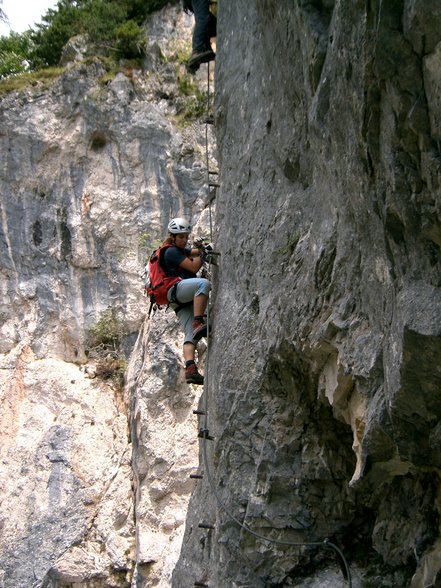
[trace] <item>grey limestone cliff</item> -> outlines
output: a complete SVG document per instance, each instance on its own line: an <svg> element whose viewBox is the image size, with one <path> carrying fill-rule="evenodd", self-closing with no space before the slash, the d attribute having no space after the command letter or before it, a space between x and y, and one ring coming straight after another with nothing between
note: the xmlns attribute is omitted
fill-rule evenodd
<svg viewBox="0 0 441 588"><path fill-rule="evenodd" d="M438 3L413 0L358 2L351 0L258 0L254 2L220 2L218 52L216 64L216 125L222 185L217 200L217 248L222 255L213 295L213 330L208 363L209 440L200 455L205 476L197 485L191 501L181 557L173 577L176 588L198 585L257 588L274 586L347 587L334 553L327 548L300 548L282 544L331 540L341 547L351 567L354 586L437 587L441 580L439 515L441 380L441 354L440 89L441 11ZM237 521L276 542L266 542L247 532ZM210 529L198 527L203 520L211 525Z"/></svg>
<svg viewBox="0 0 441 588"><path fill-rule="evenodd" d="M211 338L197 349L207 379L203 390L184 384L180 338L173 313L159 312L149 321L140 278L147 244L161 238L170 215L187 214L203 234L209 223L204 125L178 122L188 99L178 88L184 73L179 56L190 49L192 20L173 4L146 22L147 52L143 69L124 68L113 78L81 37L71 41L63 56L65 70L48 88L41 84L3 95L0 101L0 280L0 588L136 588L208 586L212 588L345 588L349 583L329 542L341 548L356 588L430 588L441 583L440 485L441 431L440 161L441 11L438 2L425 0L261 0L219 1L215 82L215 127L221 186L215 200L215 247L221 254L213 278ZM123 347L129 364L124 388L99 377L87 347L88 334L109 306L124 327ZM195 80L204 91L207 67L203 65ZM206 415L192 414L197 405Z"/></svg>
<svg viewBox="0 0 441 588"><path fill-rule="evenodd" d="M136 585L167 586L180 546L190 486L187 470L196 467L197 443L184 441L196 427L190 410L196 391L189 388L169 412L167 401L177 393L167 371L152 373L157 357L146 355L144 375L129 399L119 384L99 371L89 335L111 308L120 330L120 342L127 361L148 310L141 275L147 253L164 234L170 215L186 214L203 229L207 215L204 167L205 128L199 123L181 122L191 96L181 93L179 83L186 73L180 59L189 50L192 22L175 3L150 18L146 25L147 48L144 67L121 66L118 75L109 75L104 60L94 55L85 38L74 38L64 52L64 71L47 86L42 82L0 96L0 527L0 587L5 588L49 588L79 586L99 588ZM176 374L182 366L175 326L169 315L155 318L158 348L173 347ZM168 469L174 472L175 481L160 484ZM148 411L163 405L153 423ZM182 472L174 465L182 461L186 482L181 484ZM149 488L144 492L142 484L147 469ZM164 441L159 443L154 431L163 433ZM204 89L204 76L195 81ZM112 348L104 359L112 359Z"/></svg>

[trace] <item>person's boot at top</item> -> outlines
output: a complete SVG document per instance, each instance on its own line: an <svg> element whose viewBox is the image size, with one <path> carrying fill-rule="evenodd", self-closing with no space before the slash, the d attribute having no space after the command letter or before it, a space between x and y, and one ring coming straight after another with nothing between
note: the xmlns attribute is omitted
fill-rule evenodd
<svg viewBox="0 0 441 588"><path fill-rule="evenodd" d="M215 54L212 49L210 39L216 36L217 19L210 11L210 0L184 0L184 11L194 13L195 23L192 41L192 52L187 65L187 70L191 73L195 73L199 68L201 64L215 60Z"/></svg>

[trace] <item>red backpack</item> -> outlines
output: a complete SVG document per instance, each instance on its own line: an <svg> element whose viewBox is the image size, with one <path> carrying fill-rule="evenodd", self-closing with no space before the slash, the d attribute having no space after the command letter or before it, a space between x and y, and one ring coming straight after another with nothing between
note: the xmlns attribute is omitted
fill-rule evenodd
<svg viewBox="0 0 441 588"><path fill-rule="evenodd" d="M179 277L168 277L162 267L165 250L172 245L164 245L153 252L149 259L144 271L145 283L145 289L151 301L151 305L156 304L159 306L169 304L167 297L168 290L176 283L183 279Z"/></svg>

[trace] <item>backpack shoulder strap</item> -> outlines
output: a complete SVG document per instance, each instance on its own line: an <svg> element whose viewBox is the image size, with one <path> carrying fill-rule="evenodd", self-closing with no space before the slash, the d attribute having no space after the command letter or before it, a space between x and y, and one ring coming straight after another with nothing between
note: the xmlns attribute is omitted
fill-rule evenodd
<svg viewBox="0 0 441 588"><path fill-rule="evenodd" d="M165 271L164 264L164 258L166 250L170 247L172 247L171 243L160 247L157 251L157 252L159 259L159 263L163 270Z"/></svg>

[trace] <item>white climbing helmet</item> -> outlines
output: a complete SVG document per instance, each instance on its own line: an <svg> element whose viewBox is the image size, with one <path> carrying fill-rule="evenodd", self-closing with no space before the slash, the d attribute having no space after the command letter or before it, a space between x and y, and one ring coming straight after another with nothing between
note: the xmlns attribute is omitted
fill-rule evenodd
<svg viewBox="0 0 441 588"><path fill-rule="evenodd" d="M187 234L191 233L192 228L188 221L184 218L178 217L180 218L175 218L170 221L168 225L168 229L169 233L174 234L185 233Z"/></svg>

